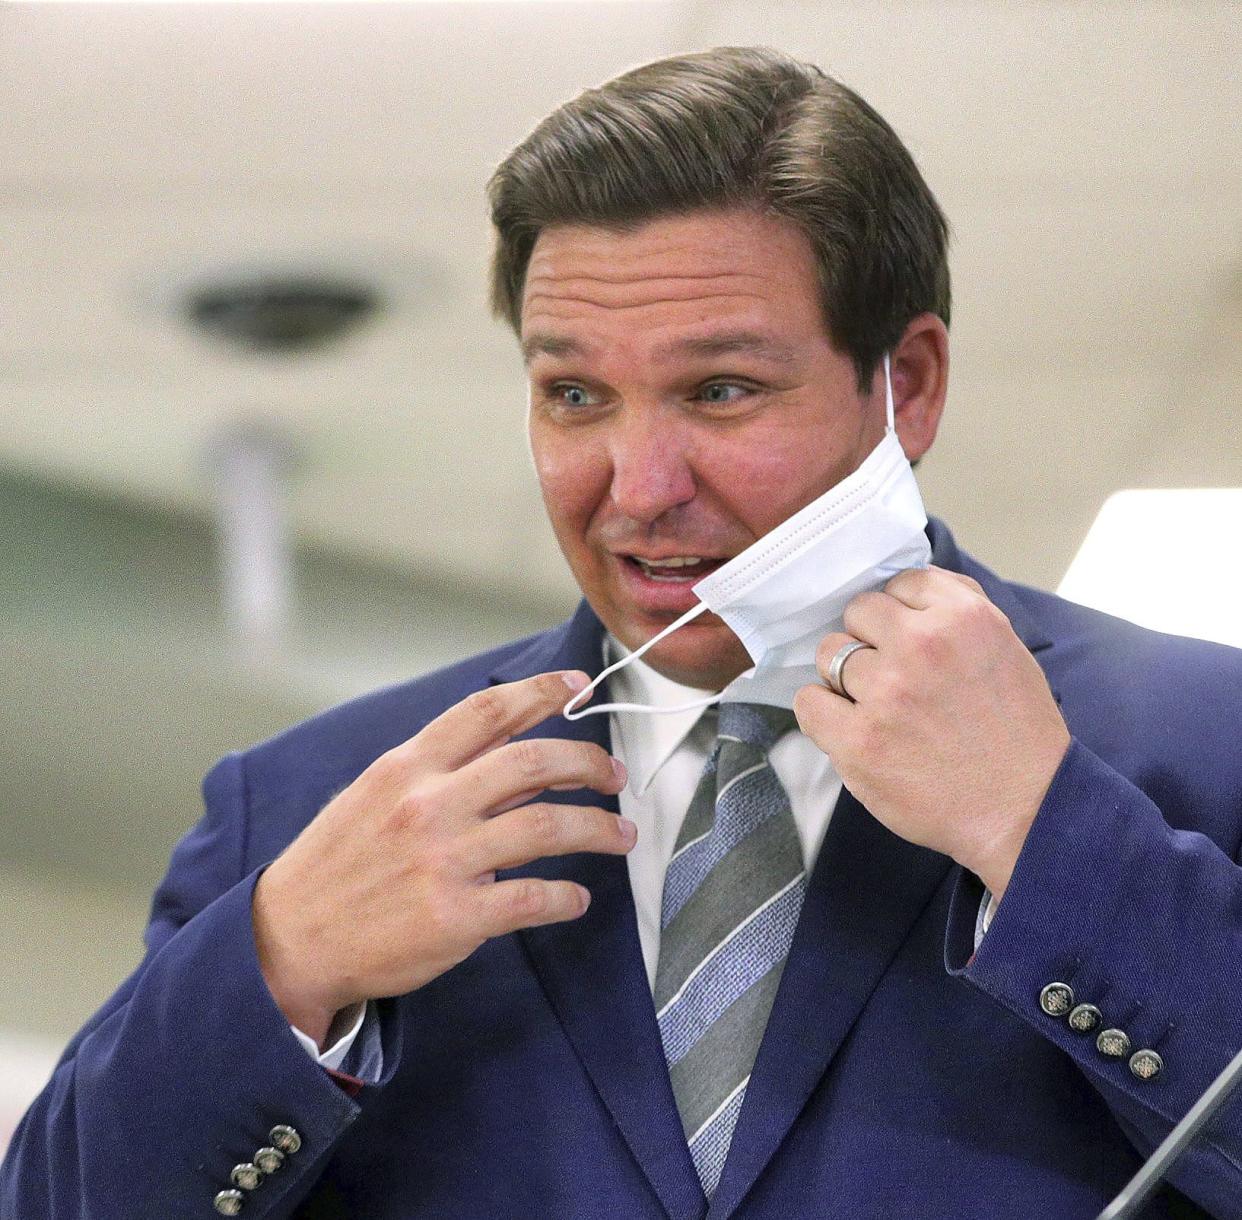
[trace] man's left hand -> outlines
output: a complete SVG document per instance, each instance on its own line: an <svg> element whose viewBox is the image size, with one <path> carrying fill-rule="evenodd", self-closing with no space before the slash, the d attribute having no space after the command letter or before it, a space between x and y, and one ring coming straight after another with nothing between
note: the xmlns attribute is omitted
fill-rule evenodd
<svg viewBox="0 0 1242 1220"><path fill-rule="evenodd" d="M903 571L881 591L861 594L850 603L844 617L846 632L827 635L818 648L817 667L823 677L841 647L855 639L872 647L853 652L840 676L850 699L817 684L802 688L793 703L801 728L830 758L848 788L878 820L903 839L946 854L977 875L998 899L1003 894L1028 831L1069 744L1069 734L1042 671L1004 616L972 578L934 567Z"/></svg>

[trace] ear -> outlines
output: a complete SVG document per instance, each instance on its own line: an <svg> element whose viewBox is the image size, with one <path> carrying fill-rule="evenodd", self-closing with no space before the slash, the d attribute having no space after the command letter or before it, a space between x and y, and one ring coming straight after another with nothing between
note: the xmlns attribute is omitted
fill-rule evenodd
<svg viewBox="0 0 1242 1220"><path fill-rule="evenodd" d="M946 399L949 361L948 334L946 326L938 316L926 312L909 323L892 356L892 372L895 426L905 454L910 461L918 459L931 447L936 435Z"/></svg>

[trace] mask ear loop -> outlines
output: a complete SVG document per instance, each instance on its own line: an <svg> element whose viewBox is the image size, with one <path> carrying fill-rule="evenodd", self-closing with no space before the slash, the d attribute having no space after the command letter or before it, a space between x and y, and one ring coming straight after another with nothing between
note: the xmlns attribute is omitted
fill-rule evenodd
<svg viewBox="0 0 1242 1220"><path fill-rule="evenodd" d="M890 354L886 352L883 356L883 363L885 379L886 401L886 417L887 429L890 433L895 431L895 418L894 403L891 374Z"/></svg>
<svg viewBox="0 0 1242 1220"><path fill-rule="evenodd" d="M565 704L562 713L567 720L574 721L592 714L616 711L640 712L651 714L670 714L699 709L720 702L721 692L702 699L668 707L657 707L639 704L623 703L608 703L575 709L574 705L581 703L609 676L634 661L639 659L657 643L708 609L708 604L701 602L632 652L603 670L581 691L576 694Z"/></svg>

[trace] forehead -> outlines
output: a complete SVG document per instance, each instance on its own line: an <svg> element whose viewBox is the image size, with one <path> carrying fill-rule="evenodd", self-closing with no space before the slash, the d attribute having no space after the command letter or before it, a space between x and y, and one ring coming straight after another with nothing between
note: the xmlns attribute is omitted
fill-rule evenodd
<svg viewBox="0 0 1242 1220"><path fill-rule="evenodd" d="M761 331L791 341L824 338L814 253L805 235L789 221L747 210L687 214L649 221L629 232L590 226L553 226L541 232L529 262L524 289L521 325L524 352L528 361L538 355L598 342L666 338L672 333L706 338L721 326Z"/></svg>

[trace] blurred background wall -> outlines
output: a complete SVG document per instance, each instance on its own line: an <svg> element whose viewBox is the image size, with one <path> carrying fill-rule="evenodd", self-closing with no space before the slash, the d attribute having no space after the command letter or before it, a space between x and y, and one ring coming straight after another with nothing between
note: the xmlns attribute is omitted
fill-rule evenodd
<svg viewBox="0 0 1242 1220"><path fill-rule="evenodd" d="M511 336L486 316L484 279L489 237L481 187L506 150L559 101L644 59L726 43L766 42L813 60L862 92L906 139L954 224L955 313L950 407L937 449L919 467L926 500L971 550L1009 577L1055 586L1105 496L1118 487L1242 486L1242 6L1225 0L786 2L514 3L267 4L0 3L0 979L0 1140L64 1041L137 962L147 902L173 844L198 816L198 779L215 758L337 700L557 621L575 598L542 515L523 440L524 383ZM361 285L378 308L342 337L311 350L248 350L190 325L186 302L205 289L263 275ZM230 615L228 526L267 506L269 559L258 634L239 633ZM250 484L221 454L273 460Z"/></svg>

